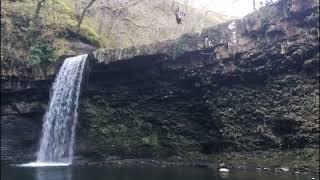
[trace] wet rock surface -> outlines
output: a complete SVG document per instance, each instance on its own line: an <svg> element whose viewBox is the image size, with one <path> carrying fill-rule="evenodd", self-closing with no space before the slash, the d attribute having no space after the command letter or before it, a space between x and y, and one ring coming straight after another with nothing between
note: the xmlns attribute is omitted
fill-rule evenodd
<svg viewBox="0 0 320 180"><path fill-rule="evenodd" d="M308 5L296 5L301 2L284 0L247 16L240 20L236 20L207 29L200 34L188 34L176 40L139 48L97 51L91 56L93 64L87 89L82 99L79 128L78 153L88 156L95 156L115 155L125 157L160 157L191 152L199 152L204 154L248 150L260 150L272 148L281 149L304 148L308 147L317 148L319 137L319 81L319 47L318 36L311 33L313 25L304 21L317 13L318 4L311 0ZM205 44L205 36L211 44Z"/></svg>
<svg viewBox="0 0 320 180"><path fill-rule="evenodd" d="M319 14L317 1L310 1L305 5L301 1L281 0L276 4L262 9L239 20L232 21L209 28L198 34L187 34L176 40L136 48L98 50L90 55L90 75L82 94L79 121L77 128L76 156L84 157L90 161L100 161L110 156L116 156L122 158L162 158L176 156L190 160L219 154L245 151L252 152L275 149L279 151L310 148L315 149L319 148L319 39L318 23L314 20ZM37 146L41 125L41 119L49 99L50 86L60 64L53 64L54 69L46 65L40 78L35 68L29 74L22 70L18 72L10 70L10 66L1 67L3 84L1 91L2 98L1 103L1 128L6 130L0 136L6 139L1 145L2 159L20 159L22 155L14 151L16 144L28 144L26 154L32 156ZM308 168L318 166L319 158L316 158ZM308 158L302 158L296 161L310 162ZM318 153L311 153L310 157L314 157ZM218 162L214 158L211 162Z"/></svg>
<svg viewBox="0 0 320 180"><path fill-rule="evenodd" d="M42 127L41 122L34 119L41 119L42 115L31 115L27 116L15 115L2 115L1 118L1 159L2 163L8 162L21 163L28 161L34 160L36 156L37 148L36 144L38 144L41 128Z"/></svg>

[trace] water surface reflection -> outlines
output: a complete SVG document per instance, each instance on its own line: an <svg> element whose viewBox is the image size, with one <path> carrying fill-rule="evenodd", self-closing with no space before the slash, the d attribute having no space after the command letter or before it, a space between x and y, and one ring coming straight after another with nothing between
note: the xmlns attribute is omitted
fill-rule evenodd
<svg viewBox="0 0 320 180"><path fill-rule="evenodd" d="M303 175L277 174L270 172L248 172L231 170L228 175L222 175L215 170L207 168L180 168L176 167L164 168L119 168L104 166L85 166L79 167L75 166L61 167L23 167L1 166L1 180L312 180L312 178L319 180L319 178L311 175Z"/></svg>
<svg viewBox="0 0 320 180"><path fill-rule="evenodd" d="M41 167L39 168L35 168L36 178L36 180L72 180L72 168L70 167Z"/></svg>

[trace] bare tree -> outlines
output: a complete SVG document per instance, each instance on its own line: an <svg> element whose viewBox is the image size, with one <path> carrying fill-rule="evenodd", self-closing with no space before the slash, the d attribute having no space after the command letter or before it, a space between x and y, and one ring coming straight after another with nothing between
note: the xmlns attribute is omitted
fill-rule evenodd
<svg viewBox="0 0 320 180"><path fill-rule="evenodd" d="M47 0L38 0L37 3L37 5L33 19L33 20L36 24L38 22L39 14L41 10L42 6L43 8L44 2Z"/></svg>
<svg viewBox="0 0 320 180"><path fill-rule="evenodd" d="M254 12L256 9L256 5L255 0L253 0L253 6Z"/></svg>
<svg viewBox="0 0 320 180"><path fill-rule="evenodd" d="M98 0L90 0L89 4L87 6L86 5L82 11L80 18L79 16L77 27L76 25L77 31L81 30L80 29L80 27L87 11L94 3L94 2Z"/></svg>

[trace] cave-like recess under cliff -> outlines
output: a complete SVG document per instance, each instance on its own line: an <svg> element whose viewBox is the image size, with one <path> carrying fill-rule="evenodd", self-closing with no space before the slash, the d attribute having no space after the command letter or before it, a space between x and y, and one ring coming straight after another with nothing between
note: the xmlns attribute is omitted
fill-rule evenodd
<svg viewBox="0 0 320 180"><path fill-rule="evenodd" d="M148 46L123 49L99 50L89 55L88 72L82 91L75 152L76 156L96 159L114 156L125 158L152 158L169 157L175 155L183 156L189 153L211 154L236 151L250 151L274 149L317 148L319 140L319 25L317 21L319 15L319 5L314 1L281 0L277 3L243 18L209 28L198 34L187 34L178 39ZM59 68L60 63L31 70L36 72L22 75L9 69L17 69L24 72L20 66L2 69L2 73L1 130L1 158L7 160L33 158L37 148L42 123L41 119L49 99L49 91L54 75ZM212 42L212 47L204 43L206 38ZM41 68L42 76L34 76Z"/></svg>

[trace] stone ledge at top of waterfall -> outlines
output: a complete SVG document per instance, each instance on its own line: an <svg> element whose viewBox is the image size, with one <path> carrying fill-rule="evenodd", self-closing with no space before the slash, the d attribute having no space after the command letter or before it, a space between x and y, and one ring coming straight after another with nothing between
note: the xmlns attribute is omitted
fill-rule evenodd
<svg viewBox="0 0 320 180"><path fill-rule="evenodd" d="M73 147L78 114L78 105L81 88L81 84L85 67L86 61L88 54L78 56L65 59L57 75L53 84L48 108L43 118L42 137L41 137L39 149L37 153L37 161L25 164L17 165L23 167L37 167L60 166L68 166L72 164L73 154Z"/></svg>

